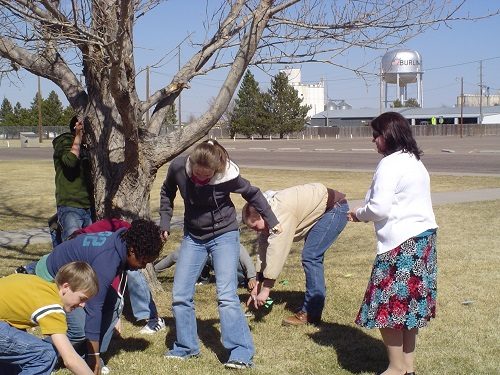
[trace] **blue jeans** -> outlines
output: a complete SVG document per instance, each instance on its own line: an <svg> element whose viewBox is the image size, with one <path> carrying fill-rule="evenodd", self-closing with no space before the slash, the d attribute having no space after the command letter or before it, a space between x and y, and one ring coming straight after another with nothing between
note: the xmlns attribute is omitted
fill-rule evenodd
<svg viewBox="0 0 500 375"><path fill-rule="evenodd" d="M78 208L66 206L57 206L57 211L58 221L62 232L61 236L61 240L64 241L76 230L89 226L92 222L90 209Z"/></svg>
<svg viewBox="0 0 500 375"><path fill-rule="evenodd" d="M239 258L239 231L231 231L205 241L198 240L186 234L183 239L174 275L173 294L173 300L172 304L176 327L176 340L172 349L167 354L184 357L196 355L200 352L197 334L197 328L194 303L195 284L209 254L211 254L215 273L216 287L221 328L221 339L223 345L229 352L229 359L249 363L254 355L253 340L246 320L242 311L237 293L237 266Z"/></svg>
<svg viewBox="0 0 500 375"><path fill-rule="evenodd" d="M137 270L133 271L128 269L127 274L127 288L133 315L137 321L158 317L158 312L147 281L141 271Z"/></svg>
<svg viewBox="0 0 500 375"><path fill-rule="evenodd" d="M0 320L0 374L5 375L21 374L24 375L50 375L56 363L57 357L56 351L52 344L22 330L17 329Z"/></svg>
<svg viewBox="0 0 500 375"><path fill-rule="evenodd" d="M346 225L347 221L348 203L338 204L323 214L313 227L310 230L307 235L302 253L302 265L305 273L306 283L306 288L304 302L301 310L308 314L308 319L315 320L320 320L324 306L326 295L326 290L324 272L324 254L337 238Z"/></svg>

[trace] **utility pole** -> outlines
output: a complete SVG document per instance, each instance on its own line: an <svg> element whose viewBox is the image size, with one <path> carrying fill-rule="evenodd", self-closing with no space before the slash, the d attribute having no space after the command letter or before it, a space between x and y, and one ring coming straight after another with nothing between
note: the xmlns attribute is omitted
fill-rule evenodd
<svg viewBox="0 0 500 375"><path fill-rule="evenodd" d="M180 128L182 126L181 113L181 93L179 93L178 98L178 124ZM180 72L181 64L181 50L179 45L178 50L178 68Z"/></svg>
<svg viewBox="0 0 500 375"><path fill-rule="evenodd" d="M460 136L462 139L463 135L463 110L464 102L463 83L463 77L461 77L461 86L460 105Z"/></svg>
<svg viewBox="0 0 500 375"><path fill-rule="evenodd" d="M150 94L150 81L149 83L150 75L150 67L149 64L146 68L146 100L149 100ZM149 118L150 112L149 114L149 109L148 107L146 114L146 126L150 125L149 124L150 116Z"/></svg>
<svg viewBox="0 0 500 375"><path fill-rule="evenodd" d="M39 75L38 78L38 92L37 94L38 98L37 102L38 112L38 127L39 139L39 143L43 143L42 132L42 117L41 104L42 100L41 89L41 79Z"/></svg>
<svg viewBox="0 0 500 375"><path fill-rule="evenodd" d="M480 60L480 81L479 86L480 90L479 105L480 112L479 119L479 124L482 124L482 101L483 93L482 74L482 60Z"/></svg>

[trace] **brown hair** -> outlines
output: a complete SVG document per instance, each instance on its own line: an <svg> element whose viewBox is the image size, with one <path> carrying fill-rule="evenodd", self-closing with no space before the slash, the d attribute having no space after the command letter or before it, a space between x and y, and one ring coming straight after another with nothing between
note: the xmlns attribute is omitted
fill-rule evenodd
<svg viewBox="0 0 500 375"><path fill-rule="evenodd" d="M67 264L60 268L56 275L54 280L57 285L61 287L64 283L68 283L72 291L75 292L80 291L86 293L88 298L96 295L99 289L97 276L95 272L88 263L81 261L76 261Z"/></svg>
<svg viewBox="0 0 500 375"><path fill-rule="evenodd" d="M249 221L253 219L257 219L257 220L261 218L261 216L258 212L253 206L248 203L247 203L243 206L242 213L242 222L247 225L248 225Z"/></svg>
<svg viewBox="0 0 500 375"><path fill-rule="evenodd" d="M215 174L216 173L220 173L225 171L229 158L228 152L226 151L224 147L214 140L208 140L201 143L196 146L191 154L190 153L189 159L191 166L196 165L213 170Z"/></svg>

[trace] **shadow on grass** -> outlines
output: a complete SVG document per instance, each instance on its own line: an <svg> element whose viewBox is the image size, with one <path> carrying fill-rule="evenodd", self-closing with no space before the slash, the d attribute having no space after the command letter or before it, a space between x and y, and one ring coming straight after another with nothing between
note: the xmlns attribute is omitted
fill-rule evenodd
<svg viewBox="0 0 500 375"><path fill-rule="evenodd" d="M227 351L223 346L220 340L221 340L219 328L214 325L219 324L219 319L208 319L204 320L197 318L197 326L199 339L207 348L215 354L221 363L225 363L228 359L228 355ZM176 339L175 321L173 317L163 317L168 328L166 337L165 338L165 343L167 350L171 350Z"/></svg>
<svg viewBox="0 0 500 375"><path fill-rule="evenodd" d="M388 360L385 347L382 341L376 339L362 332L362 330L357 328L345 325L333 323L323 322L319 327L319 331L309 335L313 340L320 345L333 347L337 355L339 365L344 369L352 373L361 373L365 372L376 373L381 373L387 368Z"/></svg>
<svg viewBox="0 0 500 375"><path fill-rule="evenodd" d="M107 351L104 356L107 358L110 358L122 351L131 352L136 352L145 351L151 344L151 342L144 338L129 337L125 338L116 338L112 340Z"/></svg>
<svg viewBox="0 0 500 375"><path fill-rule="evenodd" d="M324 322L318 327L320 331L310 334L311 339L319 345L330 347L336 351L339 365L344 369L354 374L366 372L373 373L381 373L387 368L388 360L385 347L382 341L374 338L364 333L362 329L346 325L327 322ZM301 308L304 296L304 292L298 291L273 291L271 296L273 299L273 304L269 309L259 309L255 314L255 322L265 321L265 316L271 312L273 305L276 305L284 304L284 308L293 312Z"/></svg>

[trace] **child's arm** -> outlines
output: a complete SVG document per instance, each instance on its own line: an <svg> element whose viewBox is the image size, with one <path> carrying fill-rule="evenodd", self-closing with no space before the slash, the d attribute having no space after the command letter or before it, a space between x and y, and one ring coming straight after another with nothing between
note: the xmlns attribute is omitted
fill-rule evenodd
<svg viewBox="0 0 500 375"><path fill-rule="evenodd" d="M51 334L52 341L58 352L61 356L64 362L65 367L70 370L73 374L82 375L94 375L93 371L89 368L85 361L77 354L66 335L64 334Z"/></svg>

